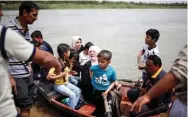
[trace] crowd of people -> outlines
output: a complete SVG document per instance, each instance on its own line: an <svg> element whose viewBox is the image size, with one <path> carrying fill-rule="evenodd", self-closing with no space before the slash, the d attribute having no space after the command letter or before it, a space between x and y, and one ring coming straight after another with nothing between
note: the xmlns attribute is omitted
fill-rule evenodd
<svg viewBox="0 0 188 117"><path fill-rule="evenodd" d="M77 105L80 98L83 97L86 101L96 105L96 110L93 115L103 117L105 112L103 96L107 96L113 87L119 87L117 82L116 71L111 65L112 53L108 50L102 50L97 46L91 42L87 42L84 46L82 43L82 38L78 36L73 36L72 42L71 46L65 43L60 43L57 47L58 58L55 58L53 50L49 43L44 40L41 31L35 30L30 36L28 25L33 24L36 19L37 21L39 7L34 1L24 1L20 3L19 12L19 16L12 20L5 26L0 26L1 30L0 45L0 113L0 117L30 117L30 112L33 102L34 80L49 80L53 82L54 90L69 98L67 105L74 110L79 108ZM128 98L132 104L133 104L129 114L132 117L145 117L169 111L171 108L169 115L171 117L185 117L187 113L187 44L179 54L178 58L175 61L170 71L167 73L163 70L158 47L156 43L161 35L157 29L150 29L146 31L145 44L137 56L138 64L138 69L142 71L142 76L143 84L141 88L135 87L131 88L127 93ZM171 99L174 94L178 98L174 101ZM3 15L1 8L0 9L0 16ZM20 113L15 109L20 107Z"/></svg>

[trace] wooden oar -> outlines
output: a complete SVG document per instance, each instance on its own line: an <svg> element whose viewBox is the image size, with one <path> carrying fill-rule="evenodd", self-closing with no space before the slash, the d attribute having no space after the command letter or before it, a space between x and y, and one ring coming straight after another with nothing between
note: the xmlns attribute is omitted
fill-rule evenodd
<svg viewBox="0 0 188 117"><path fill-rule="evenodd" d="M108 103L107 99L105 95L102 95L104 101L105 111L106 117L112 117L112 112L108 104Z"/></svg>
<svg viewBox="0 0 188 117"><path fill-rule="evenodd" d="M117 81L120 81L132 83L139 83L137 82L142 83L144 82L142 81L137 80L139 81L137 81L129 79L117 79Z"/></svg>

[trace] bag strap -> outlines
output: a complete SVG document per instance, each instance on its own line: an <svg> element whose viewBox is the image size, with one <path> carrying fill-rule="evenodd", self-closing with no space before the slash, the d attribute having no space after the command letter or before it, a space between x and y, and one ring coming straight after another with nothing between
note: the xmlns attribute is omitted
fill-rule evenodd
<svg viewBox="0 0 188 117"><path fill-rule="evenodd" d="M0 40L0 49L2 56L4 59L8 59L8 57L6 53L5 49L4 45L5 47L5 36L7 28L3 26L2 28Z"/></svg>

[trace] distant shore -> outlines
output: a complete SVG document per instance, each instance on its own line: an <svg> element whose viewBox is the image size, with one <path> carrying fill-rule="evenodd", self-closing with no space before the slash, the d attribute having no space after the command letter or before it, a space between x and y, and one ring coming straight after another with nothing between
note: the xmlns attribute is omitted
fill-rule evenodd
<svg viewBox="0 0 188 117"><path fill-rule="evenodd" d="M125 9L123 8L132 9L168 9L187 9L187 3L162 3L158 4L154 3L145 3L139 2L141 3L127 2L107 2L89 1L37 1L35 2L39 5L40 9ZM1 2L3 10L18 10L20 2L18 1L15 2L11 1L3 1Z"/></svg>

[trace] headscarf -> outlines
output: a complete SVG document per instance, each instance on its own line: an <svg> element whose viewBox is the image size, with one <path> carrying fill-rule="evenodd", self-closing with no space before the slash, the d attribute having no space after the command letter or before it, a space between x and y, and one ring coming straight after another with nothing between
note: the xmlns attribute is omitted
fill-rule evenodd
<svg viewBox="0 0 188 117"><path fill-rule="evenodd" d="M81 47L82 43L82 41L81 37L77 36L73 36L71 47L73 49L76 51L78 51ZM79 40L81 41L81 43L77 44L79 43L75 43Z"/></svg>
<svg viewBox="0 0 188 117"><path fill-rule="evenodd" d="M93 65L97 65L98 63L98 61L97 56L101 49L97 46L91 46L89 49L88 53L89 55L90 60L92 64Z"/></svg>

